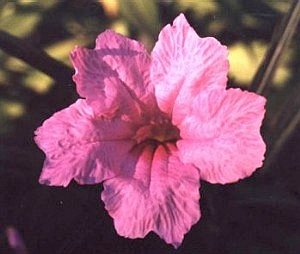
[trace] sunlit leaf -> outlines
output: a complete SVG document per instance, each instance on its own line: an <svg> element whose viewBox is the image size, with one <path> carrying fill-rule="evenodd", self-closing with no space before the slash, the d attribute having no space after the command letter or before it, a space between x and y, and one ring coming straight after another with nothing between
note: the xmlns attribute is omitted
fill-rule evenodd
<svg viewBox="0 0 300 254"><path fill-rule="evenodd" d="M203 17L204 15L216 13L218 9L218 5L216 1L207 1L191 0L185 1L187 0L176 0L175 2L177 6L178 9L180 9L180 11L184 11L191 10L195 16L196 15L198 17Z"/></svg>
<svg viewBox="0 0 300 254"><path fill-rule="evenodd" d="M291 2L292 1L276 1L264 0L265 3L272 8L277 11L281 12L282 14L287 12L290 6Z"/></svg>
<svg viewBox="0 0 300 254"><path fill-rule="evenodd" d="M99 2L102 6L106 15L110 17L117 17L119 13L119 4L118 0L99 0Z"/></svg>
<svg viewBox="0 0 300 254"><path fill-rule="evenodd" d="M267 46L261 42L255 42L249 45L251 46L241 43L237 43L229 47L230 76L239 83L248 85L256 71L258 66L262 59Z"/></svg>
<svg viewBox="0 0 300 254"><path fill-rule="evenodd" d="M52 86L53 84L53 80L48 76L34 69L22 61L18 59L13 57L9 57L5 63L5 67L13 72L18 72L23 75L23 82L24 86L35 92L40 94L44 94L47 93ZM56 56L59 59L63 60L65 56L65 61L68 62L68 56L70 51L74 46L76 44L72 43L72 48L71 46L66 50L53 50L52 54ZM1 79L1 71L0 73L0 81ZM60 49L60 47L57 48Z"/></svg>
<svg viewBox="0 0 300 254"><path fill-rule="evenodd" d="M252 16L248 14L246 14L242 16L242 21L245 26L251 28L255 28L260 24L258 20Z"/></svg>
<svg viewBox="0 0 300 254"><path fill-rule="evenodd" d="M157 36L159 28L158 12L158 8L156 2L156 1L141 0L137 1L127 1L119 0L121 14L125 17L127 21L133 25L138 28L143 32L153 36L153 37Z"/></svg>
<svg viewBox="0 0 300 254"><path fill-rule="evenodd" d="M128 25L123 21L125 20L118 20L114 22L113 22L110 27L110 28L116 32L121 34L125 36L129 36L129 32Z"/></svg>
<svg viewBox="0 0 300 254"><path fill-rule="evenodd" d="M0 69L0 86L5 84L7 82L8 78L8 74L4 71Z"/></svg>
<svg viewBox="0 0 300 254"><path fill-rule="evenodd" d="M15 3L7 1L2 1L4 2L0 2L0 18L1 22L6 18L13 15L15 13L16 9Z"/></svg>
<svg viewBox="0 0 300 254"><path fill-rule="evenodd" d="M229 54L230 70L229 75L237 82L242 85L249 85L261 62L265 53L267 46L266 44L260 41L255 41L255 42L248 44L241 43L237 43L229 47ZM282 86L287 80L290 76L290 71L287 66L287 62L284 62L278 69L274 78L273 84L277 86Z"/></svg>
<svg viewBox="0 0 300 254"><path fill-rule="evenodd" d="M21 37L27 35L40 20L41 19L41 15L37 13L18 13L9 16L4 19L2 19L0 25L0 29L1 29L10 33L13 35Z"/></svg>
<svg viewBox="0 0 300 254"><path fill-rule="evenodd" d="M0 114L11 119L13 119L21 117L25 112L25 108L23 104L17 101L14 101L1 99L0 102Z"/></svg>
<svg viewBox="0 0 300 254"><path fill-rule="evenodd" d="M5 62L4 65L8 70L10 70L14 72L25 72L29 67L26 63L17 58L13 57L9 57Z"/></svg>
<svg viewBox="0 0 300 254"><path fill-rule="evenodd" d="M48 92L49 90L53 85L53 80L48 76L36 70L32 70L24 79L24 86L30 89L35 92L40 94L44 94Z"/></svg>
<svg viewBox="0 0 300 254"><path fill-rule="evenodd" d="M44 9L48 9L48 8L52 7L60 1L58 0L52 0L42 1L26 0L18 0L17 3L22 6L33 6L37 7L36 6L40 7Z"/></svg>
<svg viewBox="0 0 300 254"><path fill-rule="evenodd" d="M274 80L272 85L279 88L285 86L287 81L291 76L291 72L288 68L284 66L279 66L275 72Z"/></svg>
<svg viewBox="0 0 300 254"><path fill-rule="evenodd" d="M266 93L268 87L272 82L275 71L284 51L288 46L294 34L297 30L298 24L300 20L300 3L298 0L294 0L291 4L288 11L283 17L279 25L275 28L270 44L263 60L259 67L258 71L254 77L251 85L249 90L262 94Z"/></svg>
<svg viewBox="0 0 300 254"><path fill-rule="evenodd" d="M62 40L49 46L46 48L45 49L46 53L50 55L50 56L63 62L67 64L71 65L69 59L69 55L72 49L77 45L85 45L87 42L83 39L85 38L72 38L70 39Z"/></svg>

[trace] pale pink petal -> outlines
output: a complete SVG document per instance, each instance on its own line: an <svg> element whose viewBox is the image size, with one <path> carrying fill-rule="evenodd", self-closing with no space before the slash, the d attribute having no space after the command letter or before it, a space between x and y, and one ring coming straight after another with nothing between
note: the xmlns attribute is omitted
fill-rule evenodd
<svg viewBox="0 0 300 254"><path fill-rule="evenodd" d="M79 94L87 99L87 102L95 108L100 108L99 112L103 112L103 107L111 107L116 108L119 103L122 99L119 95L129 94L127 100L137 104L144 110L146 108L152 108L156 105L153 86L149 79L150 57L142 45L136 41L131 40L112 31L108 30L98 36L96 43L96 49L91 50L76 47L71 54L71 59L75 68L76 72L73 78L77 85L77 90ZM122 92L110 94L108 90L111 83L118 84L115 89ZM101 101L105 102L105 106Z"/></svg>
<svg viewBox="0 0 300 254"><path fill-rule="evenodd" d="M135 52L145 54L147 54L147 51L143 44L135 40L126 37L111 30L107 29L103 33L99 34L96 40L96 44L95 49L104 49L109 51L109 49L112 55L115 51L115 49L121 49L125 52ZM120 55L119 52L118 55Z"/></svg>
<svg viewBox="0 0 300 254"><path fill-rule="evenodd" d="M179 159L177 155L177 148L171 144L156 147L150 144L146 144L145 148L141 146L129 155L128 162L124 164L124 175L104 181L104 190L102 193L102 199L111 217L113 217L116 230L120 235L131 238L140 238L145 236L148 232L153 231L168 243L177 248L183 240L184 234L190 230L191 226L197 222L200 217L199 200L199 174L196 168L189 164L183 164Z"/></svg>
<svg viewBox="0 0 300 254"><path fill-rule="evenodd" d="M222 45L215 39L210 37L204 38L200 38L188 23L183 14L180 14L174 21L172 26L168 25L163 28L159 35L159 39L154 48L152 53L151 76L152 81L155 87L155 93L160 109L169 114L173 114L173 123L178 124L184 115L189 113L189 106L193 97L204 89L222 88L226 87L228 67L227 52L226 47Z"/></svg>
<svg viewBox="0 0 300 254"><path fill-rule="evenodd" d="M73 178L80 184L88 184L97 183L117 175L120 168L120 164L126 157L128 153L135 143L131 138L136 132L135 124L123 120L119 118L107 119L95 115L91 107L89 107L83 99L79 99L76 103L67 108L56 113L50 118L44 122L42 126L37 129L35 140L39 147L45 152L46 156L42 173L40 177L40 183L51 185L60 185L67 186Z"/></svg>
<svg viewBox="0 0 300 254"><path fill-rule="evenodd" d="M239 89L230 89L226 91L218 90L200 94L195 100L192 106L191 114L186 117L179 127L182 140L178 141L177 143L183 162L188 163L192 163L199 168L201 178L212 183L227 183L234 182L250 175L258 168L262 166L265 150L265 145L260 133L260 128L265 111L264 107L266 101L264 97L248 92L244 92Z"/></svg>
<svg viewBox="0 0 300 254"><path fill-rule="evenodd" d="M117 73L118 77L123 81L127 88L131 90L138 99L143 101L143 98L151 93L151 94L154 99L153 87L149 80L149 75L150 63L151 61L150 56L143 45L139 42L128 38L117 33L111 30L106 30L97 37L95 50L96 48L98 53L102 56L102 60L113 70Z"/></svg>

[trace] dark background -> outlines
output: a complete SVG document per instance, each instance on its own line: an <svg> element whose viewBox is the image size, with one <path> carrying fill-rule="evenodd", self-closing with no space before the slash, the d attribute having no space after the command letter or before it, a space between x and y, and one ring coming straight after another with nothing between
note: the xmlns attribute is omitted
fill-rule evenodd
<svg viewBox="0 0 300 254"><path fill-rule="evenodd" d="M186 235L182 246L176 251L152 232L144 239L129 240L118 236L100 198L103 185L83 186L72 183L67 188L49 187L37 184L44 156L33 142L33 131L55 112L71 104L77 97L69 68L51 69L48 75L38 70L51 66L44 60L35 65L40 50L44 50L54 58L69 65L68 54L76 44L93 47L96 36L107 28L111 28L130 37L143 41L150 51L162 26L170 22L182 11L200 36L213 36L229 47L230 63L229 86L251 89L261 81L256 74L260 69L264 73L261 64L267 51L274 43L274 38L281 33L280 25L292 5L292 1L259 0L245 1L240 0L198 1L179 0L175 1L90 1L86 0L16 1L2 1L0 3L0 29L23 40L15 42L4 33L0 35L0 254L16 253L8 244L6 232L11 226L21 234L29 254L122 253L211 253L226 254L300 254L300 133L299 129L300 115L300 80L299 69L300 55L299 24L290 43L284 47L276 68L263 93L268 99L266 116L262 130L268 149L264 168L260 169L251 177L235 184L225 185L213 185L202 182L200 199L202 218ZM25 62L20 60L24 52L29 52L26 45L36 50L37 56L30 53Z"/></svg>

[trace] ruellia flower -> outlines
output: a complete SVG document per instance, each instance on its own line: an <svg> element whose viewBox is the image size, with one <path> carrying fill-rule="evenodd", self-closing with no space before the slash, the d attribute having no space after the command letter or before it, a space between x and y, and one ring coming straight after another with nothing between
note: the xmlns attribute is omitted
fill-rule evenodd
<svg viewBox="0 0 300 254"><path fill-rule="evenodd" d="M45 153L46 157L39 182L43 184L58 186L67 186L72 179L81 184L94 184L103 182L104 188L101 197L107 211L114 220L115 228L119 235L131 238L143 238L152 230L173 247L178 247L183 240L184 235L200 218L199 196L200 179L213 183L231 183L250 175L261 165L264 158L265 145L260 134L260 128L264 113L265 98L255 94L237 89L226 89L228 66L227 49L214 38L200 38L181 13L171 25L164 26L150 55L142 44L111 31L107 30L99 35L94 50L76 47L71 54L71 59L75 69L74 79L80 98L72 105L56 113L35 131L35 141Z"/></svg>

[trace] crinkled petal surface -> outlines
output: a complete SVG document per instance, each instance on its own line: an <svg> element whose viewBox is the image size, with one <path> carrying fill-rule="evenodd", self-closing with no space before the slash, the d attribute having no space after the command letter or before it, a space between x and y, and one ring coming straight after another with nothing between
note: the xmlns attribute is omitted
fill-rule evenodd
<svg viewBox="0 0 300 254"><path fill-rule="evenodd" d="M35 133L35 140L39 147L45 152L46 156L42 173L40 177L40 183L51 185L58 185L67 186L73 178L80 184L91 184L98 183L104 180L112 177L119 173L120 165L134 145L135 143L131 138L135 132L135 125L119 118L107 119L95 115L91 107L87 105L85 99L80 99L71 106L56 113L50 118L44 122L42 126L37 129Z"/></svg>
<svg viewBox="0 0 300 254"><path fill-rule="evenodd" d="M132 104L134 103L145 109L145 104L147 104L148 108L152 108L155 104L153 88L149 80L150 57L144 47L139 42L129 39L110 30L108 30L98 36L95 49L91 50L78 47L71 53L71 59L76 71L73 78L76 83L78 93L88 100L86 101L101 113L105 115L107 107L114 108L115 111L122 109L122 105L127 103ZM111 89L112 84L115 84L112 92Z"/></svg>
<svg viewBox="0 0 300 254"><path fill-rule="evenodd" d="M199 94L194 101L190 115L187 115L179 127L182 140L178 141L177 144L183 162L188 163L192 163L198 167L200 171L200 178L213 183L221 183L223 184L237 181L252 174L256 168L261 167L265 151L265 145L260 133L260 128L265 111L265 98L254 93L244 92L239 89L230 89L225 91L221 90L216 90Z"/></svg>
<svg viewBox="0 0 300 254"><path fill-rule="evenodd" d="M112 55L115 54L116 56L125 55L130 55L138 53L147 54L147 52L144 46L139 42L135 40L128 38L113 31L108 29L103 32L104 33L99 34L96 40L96 44L95 49L100 50L98 49L102 49L107 50L108 54ZM122 51L117 51L120 50Z"/></svg>
<svg viewBox="0 0 300 254"><path fill-rule="evenodd" d="M75 69L74 79L78 93L85 99L80 99L71 106L56 113L46 121L36 131L35 141L46 155L40 183L67 186L72 179L81 184L92 184L104 181L104 188L101 197L109 214L114 220L115 227L119 235L131 238L140 238L153 231L168 243L177 248L183 240L184 235L200 218L199 196L200 178L213 183L224 183L233 182L250 175L257 168L261 166L264 158L265 146L260 134L260 128L264 113L265 98L237 89L226 89L228 66L227 49L214 38L200 38L181 13L172 24L164 27L150 57L143 45L107 29L97 37L95 49L86 49L78 47L71 53L71 59ZM180 139L175 144L169 143L178 139L178 128L180 132Z"/></svg>
<svg viewBox="0 0 300 254"><path fill-rule="evenodd" d="M179 159L177 153L177 148L173 145L159 145L157 149L152 145L141 146L131 153L128 162L124 164L126 173L120 177L115 177L104 182L104 190L102 193L102 198L109 213L113 218L116 230L120 235L131 238L135 238L144 237L148 232L153 231L166 241L176 247L180 245L186 232L190 230L191 226L197 222L200 217L199 200L199 173L197 169L191 165L182 163Z"/></svg>
<svg viewBox="0 0 300 254"><path fill-rule="evenodd" d="M151 78L155 87L155 93L160 109L172 116L172 120L174 124L178 124L185 114L189 114L190 104L194 97L204 89L225 88L227 80L228 64L226 47L221 45L216 39L210 37L204 38L200 38L186 20L182 13L174 21L172 26L168 25L163 28L159 35L159 39L154 48L152 54L153 61L151 65Z"/></svg>

